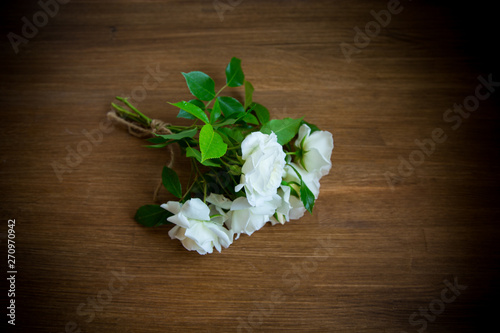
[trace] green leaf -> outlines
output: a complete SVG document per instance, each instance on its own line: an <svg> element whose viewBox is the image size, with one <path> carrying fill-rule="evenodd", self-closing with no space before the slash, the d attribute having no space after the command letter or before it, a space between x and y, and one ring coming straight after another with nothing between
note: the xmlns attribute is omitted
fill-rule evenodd
<svg viewBox="0 0 500 333"><path fill-rule="evenodd" d="M200 131L199 138L202 162L208 159L217 158L221 157L226 153L227 149L227 145L223 141L222 137L217 133L215 132L213 128L210 124L205 124Z"/></svg>
<svg viewBox="0 0 500 333"><path fill-rule="evenodd" d="M270 119L270 114L267 108L262 105L257 103L253 103L252 106L252 107L255 112L255 113L261 124L266 124Z"/></svg>
<svg viewBox="0 0 500 333"><path fill-rule="evenodd" d="M191 138L195 136L197 132L197 128L188 129L174 134L161 135L155 134L156 136L152 138L147 139L147 141L156 144L154 145L150 145L145 147L152 148L159 148L164 147L172 143L176 142L182 145L182 139ZM193 141L195 140L190 140Z"/></svg>
<svg viewBox="0 0 500 333"><path fill-rule="evenodd" d="M229 87L236 87L240 86L244 83L244 79L245 77L241 67L241 60L237 58L233 57L228 65L226 69L226 82Z"/></svg>
<svg viewBox="0 0 500 333"><path fill-rule="evenodd" d="M279 144L284 145L287 143L297 134L299 126L303 118L298 119L287 118L280 120L277 119L272 120L263 125L260 131L265 134L269 134L273 132L277 135Z"/></svg>
<svg viewBox="0 0 500 333"><path fill-rule="evenodd" d="M212 124L216 121L218 120L221 115L221 110L220 106L219 101L220 100L216 99L212 110L210 113L210 123Z"/></svg>
<svg viewBox="0 0 500 333"><path fill-rule="evenodd" d="M190 138L194 137L195 136L197 132L197 128L192 128L194 129L189 129L184 131L173 134L161 135L157 135L157 137L158 137L169 140L178 140L189 137Z"/></svg>
<svg viewBox="0 0 500 333"><path fill-rule="evenodd" d="M166 166L163 167L162 176L162 180L163 184L168 191L178 198L182 198L182 189L180 181L176 172L172 169Z"/></svg>
<svg viewBox="0 0 500 333"><path fill-rule="evenodd" d="M218 128L215 126L214 125L214 129L217 129L218 134L220 135L225 143L229 145L228 146L232 145L233 143L226 133L225 131L221 131L220 129L226 129L224 128Z"/></svg>
<svg viewBox="0 0 500 333"><path fill-rule="evenodd" d="M306 209L312 214L313 209L315 201L315 199L314 195L307 186L304 181L301 181L300 192L300 198Z"/></svg>
<svg viewBox="0 0 500 333"><path fill-rule="evenodd" d="M171 224L171 222L167 221L167 218L173 215L173 214L163 208L159 205L144 205L138 209L135 215L134 219L139 223L144 226L149 227L155 227L167 224Z"/></svg>
<svg viewBox="0 0 500 333"><path fill-rule="evenodd" d="M246 110L252 103L254 89L253 85L249 82L247 81L246 80L244 84L245 86L245 98L244 109Z"/></svg>
<svg viewBox="0 0 500 333"><path fill-rule="evenodd" d="M248 113L241 119L250 124L259 125L259 122L256 117L252 114Z"/></svg>
<svg viewBox="0 0 500 333"><path fill-rule="evenodd" d="M197 118L195 117L189 113L181 109L180 108L179 114L178 112L177 118L183 118L193 120ZM197 99L193 99L188 102L190 103L197 106L201 109L204 110L205 108L205 106L203 102Z"/></svg>
<svg viewBox="0 0 500 333"><path fill-rule="evenodd" d="M168 103L174 106L178 107L187 112L206 123L210 122L209 121L207 116L204 111L197 106L191 103L183 101L175 103Z"/></svg>
<svg viewBox="0 0 500 333"><path fill-rule="evenodd" d="M176 117L179 118L183 118L193 120L198 119L189 113L181 109Z"/></svg>
<svg viewBox="0 0 500 333"><path fill-rule="evenodd" d="M200 161L201 163L201 155L200 151L194 148L190 147L186 148L186 157L193 157Z"/></svg>
<svg viewBox="0 0 500 333"><path fill-rule="evenodd" d="M200 109L205 110L205 106L204 102L200 101L202 100L197 99L193 99L188 102L199 107Z"/></svg>
<svg viewBox="0 0 500 333"><path fill-rule="evenodd" d="M193 71L189 73L182 73L182 74L186 80L186 82L190 91L194 96L203 101L208 101L212 100L215 96L215 85L214 80L204 73L199 71Z"/></svg>
<svg viewBox="0 0 500 333"><path fill-rule="evenodd" d="M218 97L217 99L219 102L220 107L223 113L226 118L236 118L240 116L241 114L245 112L245 110L243 106L239 101L232 97L224 96L222 97Z"/></svg>
<svg viewBox="0 0 500 333"><path fill-rule="evenodd" d="M234 124L238 119L234 118L232 119L225 119L224 121L217 123L213 124L214 128L219 128L223 126Z"/></svg>
<svg viewBox="0 0 500 333"><path fill-rule="evenodd" d="M244 136L242 132L242 129L237 128L233 128L233 129L225 127L222 127L218 129L218 132L222 133L236 142L242 144L240 143L244 140Z"/></svg>
<svg viewBox="0 0 500 333"><path fill-rule="evenodd" d="M207 160L203 162L201 160L201 152L195 148L189 147L187 148L186 149L186 157L194 157L197 161L206 166L216 167L220 167L220 164L213 162L215 161Z"/></svg>
<svg viewBox="0 0 500 333"><path fill-rule="evenodd" d="M306 209L312 214L313 209L315 201L315 199L314 195L307 186L305 182L303 180L301 175L296 168L295 168L290 164L288 164L295 172L298 177L299 178L301 183L300 186L300 198ZM291 183L284 183L288 185L292 189Z"/></svg>
<svg viewBox="0 0 500 333"><path fill-rule="evenodd" d="M159 136L154 136L156 137L153 137L145 140L147 141L154 144L159 144L164 143L169 140L163 138Z"/></svg>

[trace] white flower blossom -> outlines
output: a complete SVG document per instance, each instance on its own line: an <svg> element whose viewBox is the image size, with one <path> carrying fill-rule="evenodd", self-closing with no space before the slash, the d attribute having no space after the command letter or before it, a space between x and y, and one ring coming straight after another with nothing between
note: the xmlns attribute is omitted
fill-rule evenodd
<svg viewBox="0 0 500 333"><path fill-rule="evenodd" d="M243 141L241 145L242 151L242 157L245 162L242 168L241 183L235 187L235 192L240 191L244 186L247 199L249 204L254 207L263 205L263 204L272 200L278 199L277 190L280 185L284 171L285 161L286 156L281 145L277 141L277 137L273 132L269 135L258 132L254 132L247 136Z"/></svg>
<svg viewBox="0 0 500 333"><path fill-rule="evenodd" d="M263 227L270 220L271 216L275 213L276 209L280 203L280 199L276 198L271 201L265 202L260 205L255 207L251 205L245 197L240 197L233 201L231 208L231 217L226 222L232 233L236 235L236 239L238 239L241 233L249 235Z"/></svg>
<svg viewBox="0 0 500 333"><path fill-rule="evenodd" d="M279 223L283 224L293 219L297 219L301 218L304 214L306 210L301 200L296 196L291 194L291 190L289 186L281 186L278 192L281 198L281 202L279 206L276 210L276 214L271 217L271 223L274 225ZM299 194L299 187L294 185L294 190Z"/></svg>
<svg viewBox="0 0 500 333"><path fill-rule="evenodd" d="M301 151L301 155L298 155L298 159L297 164L301 164L307 172L320 174L320 178L328 173L332 165L331 160L331 156L334 145L332 134L327 131L317 131L311 134L311 128L304 123L300 128L298 133L298 137L294 145Z"/></svg>
<svg viewBox="0 0 500 333"><path fill-rule="evenodd" d="M169 236L173 239L175 238L180 240L182 244L187 250L196 251L200 254L212 253L214 246L220 253L222 245L226 249L232 242L233 238L231 233L223 226L225 215L220 212L214 207L209 207L198 198L188 200L184 205L174 201L170 201L165 204L161 205L161 207L173 213L167 220L177 225L169 231ZM212 221L210 217L211 208L213 213L218 214Z"/></svg>

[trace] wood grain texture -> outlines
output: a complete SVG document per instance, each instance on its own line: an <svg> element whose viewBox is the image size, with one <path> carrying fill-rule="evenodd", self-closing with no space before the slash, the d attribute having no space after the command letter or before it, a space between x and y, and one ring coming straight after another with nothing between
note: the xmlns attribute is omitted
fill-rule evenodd
<svg viewBox="0 0 500 333"><path fill-rule="evenodd" d="M219 16L212 1L73 1L59 5L58 11L16 54L7 37L10 31L22 36L23 16L31 20L41 8L36 0L19 3L11 1L1 4L0 85L2 251L6 251L7 219L16 219L16 328L18 332L412 332L479 332L482 325L493 322L498 309L499 243L499 139L498 92L492 92L455 130L443 117L446 111L475 93L479 76L500 81L497 62L495 12L484 3L451 6L423 1L402 1L403 12L391 15L390 22L347 62L340 43L354 44L355 30L375 20L369 11L387 10L387 1L218 1L229 9ZM323 180L314 213L282 226L267 226L250 237L243 236L220 253L203 256L188 251L167 236L168 228L146 229L132 221L137 206L150 203L167 151L145 149L143 142L118 127L105 127L105 115L115 95L131 95L144 113L174 123L177 111L164 102L190 98L180 71L201 70L212 76L220 87L224 81L224 69L231 56L241 57L246 75L255 88L254 98L270 109L274 118L306 116L307 120L334 134L333 170ZM447 136L412 172L398 173L401 158L418 158L416 140L429 140L437 127ZM448 280L468 287L449 303L440 301ZM67 165L68 149L85 153L81 161L69 159L69 171L58 178L51 164ZM189 164L180 157L175 166L184 182L189 177ZM95 144L88 144L84 131L94 133ZM387 171L397 175L389 184L385 176ZM161 200L174 199L162 192ZM141 95L146 80L150 88ZM146 78L155 71L156 81Z"/></svg>

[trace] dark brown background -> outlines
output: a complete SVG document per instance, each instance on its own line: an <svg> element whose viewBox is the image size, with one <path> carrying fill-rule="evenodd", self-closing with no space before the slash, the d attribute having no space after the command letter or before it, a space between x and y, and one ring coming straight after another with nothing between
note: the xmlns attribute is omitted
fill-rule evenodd
<svg viewBox="0 0 500 333"><path fill-rule="evenodd" d="M2 1L0 63L2 252L6 253L7 219L16 219L16 327L19 332L219 332L313 332L415 332L426 324L424 332L477 332L497 315L499 290L498 203L498 92L494 93L455 130L442 118L446 110L475 92L479 75L500 81L494 46L498 39L496 11L479 1L463 5L403 0L403 10L348 63L339 48L342 42L353 44L354 29L374 20L369 12L387 9L386 1L267 1L245 0L219 17L212 1L69 1L16 54L6 36L10 32L21 34L24 15L31 21L40 8L36 1ZM267 226L250 237L243 236L224 252L203 256L188 251L167 236L168 228L145 229L132 220L138 206L150 203L167 151L143 149L143 142L117 127L107 132L83 159L72 163L59 181L52 164L66 165L68 150L89 149L82 131L97 132L114 97L138 93L150 67L160 69L159 83L138 105L146 114L174 123L177 111L164 102L190 98L180 71L201 70L212 76L219 88L224 82L224 68L232 56L241 57L246 75L256 88L255 99L269 108L275 118L306 116L306 120L334 133L333 169L323 180L314 214L281 226ZM387 171L398 174L399 156L406 159L418 148L413 141L429 139L434 128L442 128L448 138L407 177L399 176L392 190L384 176ZM438 311L445 279L468 287L432 321L408 322L413 313L433 305ZM180 158L175 167L186 181L189 164ZM4 301L8 289L2 284L1 296ZM128 276L115 282L117 272ZM162 192L162 201L173 199Z"/></svg>

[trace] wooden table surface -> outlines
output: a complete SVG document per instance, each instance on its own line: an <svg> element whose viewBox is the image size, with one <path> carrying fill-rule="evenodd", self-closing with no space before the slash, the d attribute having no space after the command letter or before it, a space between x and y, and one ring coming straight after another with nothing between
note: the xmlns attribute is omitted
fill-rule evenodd
<svg viewBox="0 0 500 333"><path fill-rule="evenodd" d="M15 299L15 329L22 332L480 332L480 325L496 322L499 294L499 112L499 77L495 11L480 2L461 7L418 1L268 1L246 0L186 1L44 1L2 2L0 62L1 149L2 275L9 277L7 263L8 220L15 219L15 297L6 297L11 284L2 279L2 308ZM115 96L129 96L143 112L168 122L178 122L176 109L165 104L190 98L181 72L200 70L212 76L219 88L224 82L224 68L233 55L242 59L246 78L254 84L256 100L270 109L273 118L302 117L333 133L335 144L330 175L323 178L314 214L278 227L267 225L250 237L244 235L221 253L201 256L168 237L169 226L148 230L132 220L137 207L150 203L168 151L145 149L143 141L106 122L105 116ZM189 177L189 163L180 157L175 166L184 182ZM162 191L161 202L175 199ZM11 319L3 314L2 325Z"/></svg>

